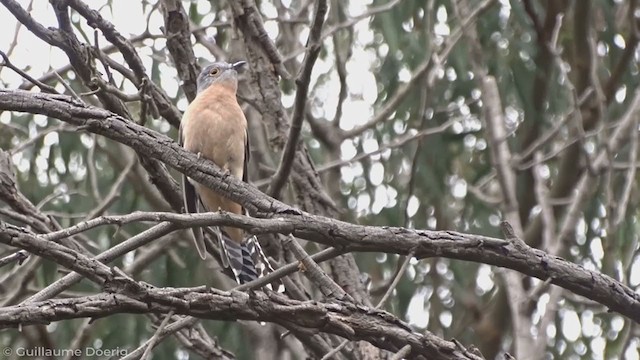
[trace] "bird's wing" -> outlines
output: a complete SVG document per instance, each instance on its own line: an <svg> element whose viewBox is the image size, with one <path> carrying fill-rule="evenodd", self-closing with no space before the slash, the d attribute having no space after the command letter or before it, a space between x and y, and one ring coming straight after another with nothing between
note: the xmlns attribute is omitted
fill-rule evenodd
<svg viewBox="0 0 640 360"><path fill-rule="evenodd" d="M225 247L225 251L229 256L231 267L238 283L243 284L264 276L274 271L256 236L252 235L245 239L244 243L240 245L232 241L229 241L229 246ZM250 159L250 142L248 132L245 132L245 152L243 173L242 180L248 183L248 166ZM279 281L266 285L267 288L280 292L284 292L284 285ZM243 209L244 214L248 216L246 209ZM228 252L231 248L232 252ZM222 241L223 245L226 242Z"/></svg>
<svg viewBox="0 0 640 360"><path fill-rule="evenodd" d="M184 206L184 212L188 214L194 214L199 212L199 205L200 200L195 188L187 176L183 174L182 178L182 182ZM200 257L204 260L206 257L206 249L204 239L203 229L200 227L192 227L192 231L194 236L194 243ZM183 141L182 126L181 124L179 131L179 144L183 147Z"/></svg>
<svg viewBox="0 0 640 360"><path fill-rule="evenodd" d="M245 131L245 150L243 174L242 181L247 183L249 182L248 177L248 166L250 159L250 150L249 135L247 131Z"/></svg>

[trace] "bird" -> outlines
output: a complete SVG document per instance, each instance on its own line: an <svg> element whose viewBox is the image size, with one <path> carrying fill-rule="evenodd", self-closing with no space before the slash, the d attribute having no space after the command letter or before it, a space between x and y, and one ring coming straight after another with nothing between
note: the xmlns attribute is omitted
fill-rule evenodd
<svg viewBox="0 0 640 360"><path fill-rule="evenodd" d="M217 62L204 66L197 79L197 95L187 108L182 117L179 134L180 143L185 149L213 162L224 171L247 183L247 166L249 159L249 138L247 128L247 121L236 97L238 86L238 70L245 66L246 60L233 63ZM237 283L242 284L258 278L260 273L265 271L264 266L270 266L255 236L245 239L244 230L233 227L212 227L221 250L222 265L226 268L231 267ZM245 214L242 206L226 198L207 187L183 175L182 183L185 213L195 213L206 211L223 211L236 214ZM207 255L202 227L192 227L195 247L201 259L205 259Z"/></svg>

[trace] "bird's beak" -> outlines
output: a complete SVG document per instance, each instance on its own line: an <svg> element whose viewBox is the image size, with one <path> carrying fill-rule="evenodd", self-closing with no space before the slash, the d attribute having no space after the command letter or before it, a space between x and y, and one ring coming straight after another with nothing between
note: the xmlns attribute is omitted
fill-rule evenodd
<svg viewBox="0 0 640 360"><path fill-rule="evenodd" d="M239 61L237 62L233 64L232 63L232 68L235 70L237 70L243 66L248 62L245 61Z"/></svg>

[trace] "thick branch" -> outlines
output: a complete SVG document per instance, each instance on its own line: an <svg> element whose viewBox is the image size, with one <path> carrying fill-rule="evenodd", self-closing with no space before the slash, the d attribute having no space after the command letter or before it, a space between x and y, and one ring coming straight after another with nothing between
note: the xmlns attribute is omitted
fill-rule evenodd
<svg viewBox="0 0 640 360"><path fill-rule="evenodd" d="M455 343L441 339L428 332L423 335L416 332L387 312L336 301L329 304L312 301L303 302L292 300L277 294L226 292L215 289L151 289L137 293L101 294L78 298L51 300L47 302L0 308L0 328L85 317L97 318L119 313L146 313L165 314L172 311L178 314L208 319L229 321L240 320L266 321L280 324L284 326L295 326L310 332L322 331L355 340L364 340L372 342L377 346L392 351L398 351L406 345L411 345L413 356L422 355L430 359L482 359L478 356L461 352Z"/></svg>
<svg viewBox="0 0 640 360"><path fill-rule="evenodd" d="M304 213L262 193L254 187L226 174L209 161L198 159L197 155L187 151L165 136L131 122L105 110L85 105L67 96L4 90L0 89L0 110L25 111L51 116L105 136L132 147L141 154L159 160L223 195L241 204L255 215L272 219L236 218L238 222L245 222L244 228L253 233L270 232L291 233L297 237L353 251L384 252L406 255L415 249L415 257L420 258L440 256L483 263L512 269L543 280L551 279L552 283L600 303L640 323L640 297L627 287L605 275L586 269L557 257L552 257L542 251L525 246L517 242L446 231L415 231L402 228L362 226L339 221L331 218ZM11 243L12 236L5 233L2 242ZM234 219L234 215L226 214L229 219Z"/></svg>
<svg viewBox="0 0 640 360"><path fill-rule="evenodd" d="M475 359L479 357L469 357L459 352L454 343L445 341L427 332L424 336L413 332L411 328L391 314L362 306L338 301L328 304L317 302L301 302L276 294L228 292L214 289L208 290L203 286L195 289L152 289L135 282L119 271L62 246L39 238L34 234L13 225L0 223L0 242L25 249L44 258L55 261L70 269L80 273L115 294L107 294L62 300L50 300L43 303L31 303L0 309L0 328L17 326L84 317L100 317L118 313L148 313L165 314L170 312L202 318L222 320L250 320L274 322L287 327L291 326L334 334L354 340L366 340L382 348L395 351L410 343L415 353L435 359L466 358Z"/></svg>
<svg viewBox="0 0 640 360"><path fill-rule="evenodd" d="M179 77L183 82L182 87L188 100L191 101L195 98L197 87L197 79L200 69L197 63L191 42L191 33L190 29L189 18L180 0L163 0L161 8L164 17L165 27L164 31L167 38L167 48L172 57L174 63Z"/></svg>

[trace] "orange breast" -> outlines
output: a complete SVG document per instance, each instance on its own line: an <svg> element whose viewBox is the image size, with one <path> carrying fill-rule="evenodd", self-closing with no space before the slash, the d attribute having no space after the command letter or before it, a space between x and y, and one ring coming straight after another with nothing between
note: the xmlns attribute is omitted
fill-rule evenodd
<svg viewBox="0 0 640 360"><path fill-rule="evenodd" d="M222 169L228 171L238 179L242 179L243 175L245 158L245 145L247 137L247 124L246 119L235 97L235 92L224 86L211 86L197 96L184 113L182 120L182 135L183 145L186 149L212 161ZM196 184L196 189L203 203L208 211L224 210L236 214L242 214L242 206L224 198L201 184ZM235 241L242 242L243 238L243 233L241 229L224 227L225 232Z"/></svg>
<svg viewBox="0 0 640 360"><path fill-rule="evenodd" d="M242 178L245 158L245 145L247 133L247 124L246 119L233 93L223 86L212 86L199 94L188 108L183 117L183 143L185 148L213 161L220 167L230 172L238 178Z"/></svg>

